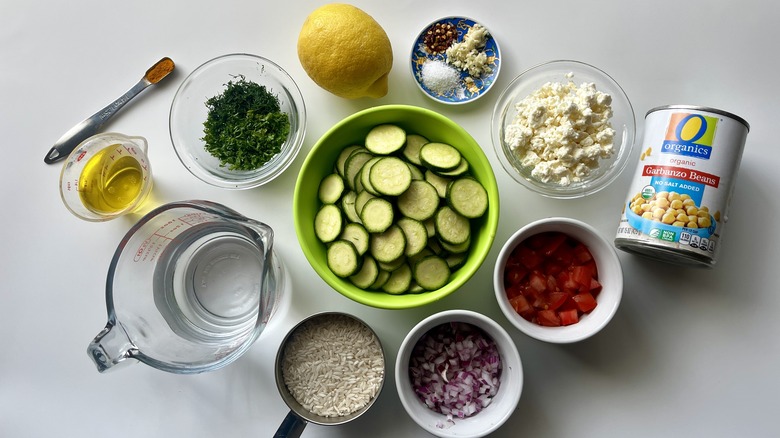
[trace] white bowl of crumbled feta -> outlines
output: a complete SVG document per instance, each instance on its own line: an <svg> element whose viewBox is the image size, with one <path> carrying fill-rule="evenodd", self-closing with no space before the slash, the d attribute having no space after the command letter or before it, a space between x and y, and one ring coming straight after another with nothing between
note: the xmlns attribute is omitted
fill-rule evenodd
<svg viewBox="0 0 780 438"><path fill-rule="evenodd" d="M634 144L636 125L634 111L626 94L614 79L600 69L579 61L559 60L542 64L527 70L513 80L498 99L493 113L492 124L493 143L499 160L509 175L528 188L548 197L557 198L574 198L586 196L601 190L614 181L627 164Z"/></svg>

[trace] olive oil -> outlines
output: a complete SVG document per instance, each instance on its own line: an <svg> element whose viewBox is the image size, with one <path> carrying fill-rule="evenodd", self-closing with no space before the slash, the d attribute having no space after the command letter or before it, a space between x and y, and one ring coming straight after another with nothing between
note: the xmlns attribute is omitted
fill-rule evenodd
<svg viewBox="0 0 780 438"><path fill-rule="evenodd" d="M79 176L78 189L81 200L85 207L98 214L112 214L120 211L133 204L141 193L144 182L140 163L133 157L128 155L125 149L118 145L104 148L88 160Z"/></svg>

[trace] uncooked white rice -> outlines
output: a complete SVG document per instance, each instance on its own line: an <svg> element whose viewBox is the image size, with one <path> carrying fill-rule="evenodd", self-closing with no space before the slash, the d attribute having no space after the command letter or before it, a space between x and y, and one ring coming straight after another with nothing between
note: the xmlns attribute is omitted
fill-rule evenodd
<svg viewBox="0 0 780 438"><path fill-rule="evenodd" d="M284 349L282 363L283 379L291 395L306 409L314 414L325 417L340 417L354 413L366 406L378 392L382 384L384 376L384 358L379 341L370 329L360 322L347 316L334 314L316 317L300 325L290 337Z"/></svg>

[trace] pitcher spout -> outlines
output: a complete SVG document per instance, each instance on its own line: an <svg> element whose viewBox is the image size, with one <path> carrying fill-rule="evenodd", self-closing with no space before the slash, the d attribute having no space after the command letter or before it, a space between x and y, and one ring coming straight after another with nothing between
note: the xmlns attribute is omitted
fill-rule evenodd
<svg viewBox="0 0 780 438"><path fill-rule="evenodd" d="M136 349L122 328L117 326L110 321L105 327L93 340L89 345L87 351L88 355L92 359L100 373L106 372L121 363L132 363L136 361L125 360L133 357L133 353Z"/></svg>

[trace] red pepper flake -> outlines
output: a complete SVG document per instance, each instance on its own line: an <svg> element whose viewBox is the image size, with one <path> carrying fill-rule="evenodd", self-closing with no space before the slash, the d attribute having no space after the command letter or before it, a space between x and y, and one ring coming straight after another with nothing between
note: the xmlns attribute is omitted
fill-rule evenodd
<svg viewBox="0 0 780 438"><path fill-rule="evenodd" d="M425 32L424 39L424 43L428 51L433 55L444 53L452 44L457 38L457 30L452 24L446 23L435 23Z"/></svg>

